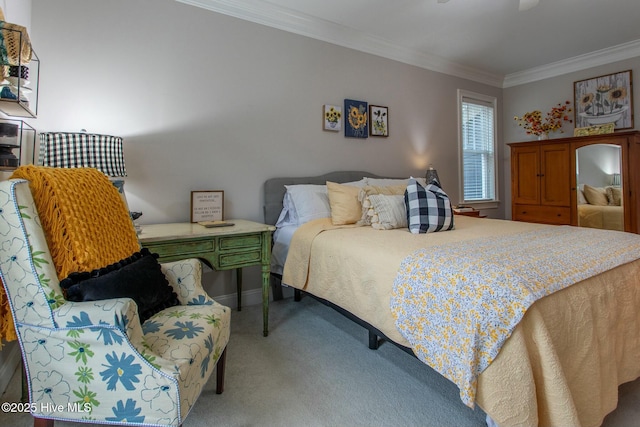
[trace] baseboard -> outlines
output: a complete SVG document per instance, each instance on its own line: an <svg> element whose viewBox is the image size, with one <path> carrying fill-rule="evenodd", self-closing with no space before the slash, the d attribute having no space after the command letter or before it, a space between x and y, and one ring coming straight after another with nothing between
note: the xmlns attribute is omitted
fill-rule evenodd
<svg viewBox="0 0 640 427"><path fill-rule="evenodd" d="M242 292L242 306L248 306L253 305L262 304L262 290L260 289L247 290L249 291ZM237 309L237 293L224 295L212 296L213 299L219 303L233 309Z"/></svg>
<svg viewBox="0 0 640 427"><path fill-rule="evenodd" d="M246 291L242 293L242 306L261 305L262 303L262 289L251 289L253 290ZM233 309L237 309L237 293L222 295L216 296L212 296L213 299L222 304ZM283 286L283 297L293 297L293 288Z"/></svg>
<svg viewBox="0 0 640 427"><path fill-rule="evenodd" d="M4 394L13 376L21 363L21 355L19 346L17 342L13 342L5 345L0 353L1 354L0 359L2 362L0 365L0 395Z"/></svg>

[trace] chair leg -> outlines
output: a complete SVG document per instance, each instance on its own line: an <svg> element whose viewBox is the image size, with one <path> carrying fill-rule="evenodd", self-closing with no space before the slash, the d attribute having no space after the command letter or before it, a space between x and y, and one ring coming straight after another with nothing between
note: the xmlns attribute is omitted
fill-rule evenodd
<svg viewBox="0 0 640 427"><path fill-rule="evenodd" d="M50 419L46 419L42 418L34 417L34 427L53 427L54 425L54 420Z"/></svg>
<svg viewBox="0 0 640 427"><path fill-rule="evenodd" d="M226 358L227 348L226 346L220 357L216 365L216 394L221 394L224 389L224 380L225 370Z"/></svg>
<svg viewBox="0 0 640 427"><path fill-rule="evenodd" d="M26 371L24 362L22 358L21 359L21 363L20 361L22 376L21 374L22 386L21 403L25 403L29 402L28 388L28 384Z"/></svg>

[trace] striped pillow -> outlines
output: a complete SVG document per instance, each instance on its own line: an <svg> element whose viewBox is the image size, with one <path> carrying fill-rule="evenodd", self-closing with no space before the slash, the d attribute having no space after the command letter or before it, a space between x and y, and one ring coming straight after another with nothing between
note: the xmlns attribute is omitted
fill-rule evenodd
<svg viewBox="0 0 640 427"><path fill-rule="evenodd" d="M408 183L404 198L406 206L408 227L413 234L452 230L454 227L454 223L452 207L449 199L446 193L438 186L433 183L431 183L424 187L413 178Z"/></svg>
<svg viewBox="0 0 640 427"><path fill-rule="evenodd" d="M371 204L371 208L368 213L370 217L371 226L375 229L382 230L401 228L406 228L408 224L404 199L403 195L368 195Z"/></svg>

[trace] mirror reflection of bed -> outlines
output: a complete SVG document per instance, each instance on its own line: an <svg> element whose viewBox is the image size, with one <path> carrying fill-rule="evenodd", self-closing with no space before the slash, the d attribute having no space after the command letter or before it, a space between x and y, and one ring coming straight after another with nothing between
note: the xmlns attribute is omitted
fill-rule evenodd
<svg viewBox="0 0 640 427"><path fill-rule="evenodd" d="M585 227L624 231L624 210L622 192L622 179L621 174L622 154L620 145L600 144L594 144L578 148L576 152L576 181L578 185L577 198L578 226Z"/></svg>

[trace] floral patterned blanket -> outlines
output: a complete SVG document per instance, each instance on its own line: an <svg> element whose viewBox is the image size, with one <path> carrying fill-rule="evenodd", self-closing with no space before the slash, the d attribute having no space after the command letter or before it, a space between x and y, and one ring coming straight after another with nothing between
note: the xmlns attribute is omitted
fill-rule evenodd
<svg viewBox="0 0 640 427"><path fill-rule="evenodd" d="M474 406L478 377L497 356L502 346L520 321L529 307L538 299L605 271L640 258L640 236L628 233L562 226L511 235L479 239L418 250L404 259L400 266L394 285L390 306L397 328L410 343L416 355L424 362L458 385L462 401L469 406Z"/></svg>

